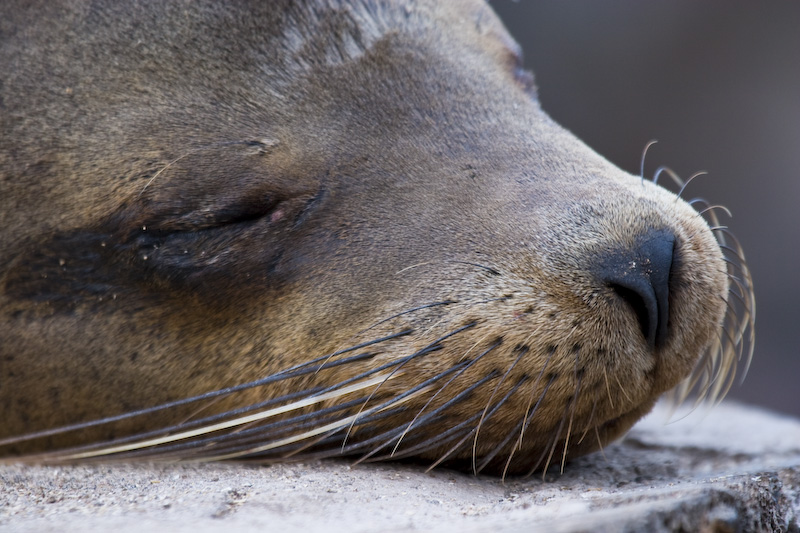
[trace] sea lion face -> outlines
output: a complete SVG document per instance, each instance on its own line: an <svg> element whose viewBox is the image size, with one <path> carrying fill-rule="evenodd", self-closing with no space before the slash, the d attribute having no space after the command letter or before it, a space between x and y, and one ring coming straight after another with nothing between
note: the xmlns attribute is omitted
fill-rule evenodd
<svg viewBox="0 0 800 533"><path fill-rule="evenodd" d="M346 3L342 5L231 6L195 5L189 13L173 5L86 7L70 2L39 15L23 11L9 16L18 32L3 40L3 63L13 75L1 95L13 118L2 125L3 221L0 308L3 335L0 404L8 416L6 453L38 451L166 429L170 434L262 413L216 430L213 444L200 434L116 451L214 457L356 454L369 457L414 456L438 462L471 462L475 470L523 472L596 449L619 435L705 360L724 382L752 309L749 275L741 259L730 268L708 224L692 207L661 187L616 169L543 113L514 43L484 3ZM177 401L148 414L25 440L17 435L114 416ZM182 403L187 398L264 379L263 383ZM729 304L731 290L747 300Z"/></svg>

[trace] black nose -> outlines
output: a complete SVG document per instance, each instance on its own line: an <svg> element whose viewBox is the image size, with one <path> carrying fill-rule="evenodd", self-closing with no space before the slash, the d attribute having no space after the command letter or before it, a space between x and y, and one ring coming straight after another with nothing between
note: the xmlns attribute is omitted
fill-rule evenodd
<svg viewBox="0 0 800 533"><path fill-rule="evenodd" d="M619 297L631 307L637 318L646 341L651 349L662 345L668 335L669 305L669 287L670 275L673 268L675 236L667 230L652 230L637 239L634 247L617 250L604 257L599 263L597 273L602 281L614 290Z"/></svg>

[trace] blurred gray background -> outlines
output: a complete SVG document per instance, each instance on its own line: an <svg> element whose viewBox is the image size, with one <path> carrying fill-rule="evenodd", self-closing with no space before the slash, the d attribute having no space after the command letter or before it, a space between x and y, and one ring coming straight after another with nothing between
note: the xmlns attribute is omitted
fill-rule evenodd
<svg viewBox="0 0 800 533"><path fill-rule="evenodd" d="M685 178L702 169L711 174L693 182L687 197L701 196L729 207L735 217L727 222L743 246L754 277L757 305L756 347L753 362L744 384L733 388L729 397L800 416L800 145L800 2L753 2L723 0L652 2L635 0L493 1L493 6L524 50L526 66L534 71L542 105L552 117L620 167L638 175L643 146L653 138L660 142L649 150L645 174L650 176L659 165L668 165Z"/></svg>

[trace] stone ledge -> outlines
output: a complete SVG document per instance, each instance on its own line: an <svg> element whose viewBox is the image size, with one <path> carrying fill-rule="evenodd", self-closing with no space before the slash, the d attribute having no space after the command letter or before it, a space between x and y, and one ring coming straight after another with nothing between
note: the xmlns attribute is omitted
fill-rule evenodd
<svg viewBox="0 0 800 533"><path fill-rule="evenodd" d="M341 461L261 467L232 464L153 464L40 467L0 465L0 529L18 532L75 531L127 533L137 531L202 533L221 530L330 532L403 531L529 531L800 531L800 421L736 404L724 403L704 416L697 412L665 426L666 410L662 405L634 428L625 440L569 465L563 475L553 471L543 478L505 480L469 476L444 470L425 473L421 467L389 464L351 466Z"/></svg>

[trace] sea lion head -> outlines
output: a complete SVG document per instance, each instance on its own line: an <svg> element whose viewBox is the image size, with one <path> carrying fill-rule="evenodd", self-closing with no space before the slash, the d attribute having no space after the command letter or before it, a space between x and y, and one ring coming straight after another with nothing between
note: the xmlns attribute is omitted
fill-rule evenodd
<svg viewBox="0 0 800 533"><path fill-rule="evenodd" d="M11 74L2 88L4 119L0 152L2 219L0 385L6 454L45 452L38 459L72 459L107 454L218 458L354 455L370 458L409 456L492 472L525 472L597 449L626 431L663 393L682 383L719 393L732 374L737 354L748 347L753 311L750 277L740 253L687 202L648 180L622 172L551 120L541 108L517 46L483 2L362 2L195 4L52 3L39 10L9 8L0 65ZM89 446L59 453L62 446Z"/></svg>

